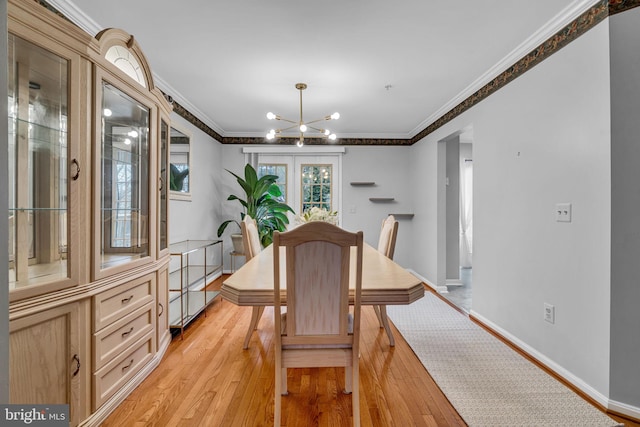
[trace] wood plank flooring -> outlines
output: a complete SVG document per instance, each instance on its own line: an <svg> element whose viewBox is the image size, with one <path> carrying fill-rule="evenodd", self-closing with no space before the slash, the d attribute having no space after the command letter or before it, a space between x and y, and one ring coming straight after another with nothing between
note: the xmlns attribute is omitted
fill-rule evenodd
<svg viewBox="0 0 640 427"><path fill-rule="evenodd" d="M251 315L251 307L240 307L218 298L207 310L206 317L202 315L186 329L183 341L176 335L160 365L104 422L102 426L273 426L274 372L272 335L273 325L273 312L271 308L266 309L247 351L241 348ZM400 334L393 328L397 346L390 347L384 330L380 328L372 306L362 308L360 379L360 407L363 426L462 426L466 425L429 375ZM287 426L351 426L351 396L342 393L344 386L344 369L339 368L290 369L288 381L289 395L283 397L283 424ZM222 280L218 280L211 286L219 287ZM640 424L628 423L632 427Z"/></svg>

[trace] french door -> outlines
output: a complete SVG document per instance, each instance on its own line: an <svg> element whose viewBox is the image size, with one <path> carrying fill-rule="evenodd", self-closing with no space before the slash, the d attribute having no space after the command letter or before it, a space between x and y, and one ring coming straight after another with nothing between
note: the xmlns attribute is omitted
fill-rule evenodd
<svg viewBox="0 0 640 427"><path fill-rule="evenodd" d="M293 208L297 215L315 206L331 211L337 211L340 215L341 196L340 191L341 185L341 159L339 155L293 155L271 154L260 154L258 158L258 175L271 174L278 175L278 182L283 192L283 201ZM290 218L293 222L294 218Z"/></svg>

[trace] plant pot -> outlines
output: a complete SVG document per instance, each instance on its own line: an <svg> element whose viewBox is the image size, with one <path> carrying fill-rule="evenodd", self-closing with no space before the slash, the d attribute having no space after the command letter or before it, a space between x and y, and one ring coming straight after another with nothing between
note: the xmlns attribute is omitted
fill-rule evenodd
<svg viewBox="0 0 640 427"><path fill-rule="evenodd" d="M243 243L242 234L232 234L231 236L233 247L234 252L235 252L239 254L244 254L244 248Z"/></svg>

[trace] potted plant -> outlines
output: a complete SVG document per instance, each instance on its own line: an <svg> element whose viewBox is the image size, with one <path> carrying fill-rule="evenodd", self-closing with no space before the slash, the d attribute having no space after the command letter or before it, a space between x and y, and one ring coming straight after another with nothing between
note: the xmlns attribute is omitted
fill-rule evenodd
<svg viewBox="0 0 640 427"><path fill-rule="evenodd" d="M228 170L227 171L234 176L244 192L244 198L232 194L226 200L236 200L244 207L240 215L241 222L247 214L256 221L262 246L265 247L271 244L274 230L285 231L289 220L287 216L287 212L295 213L291 207L277 200L282 194L280 189L276 182L278 177L274 175L264 175L258 179L256 170L248 163L244 169L244 178ZM223 222L219 227L217 233L218 237L222 236L229 223L235 223L239 227L239 221L232 218Z"/></svg>

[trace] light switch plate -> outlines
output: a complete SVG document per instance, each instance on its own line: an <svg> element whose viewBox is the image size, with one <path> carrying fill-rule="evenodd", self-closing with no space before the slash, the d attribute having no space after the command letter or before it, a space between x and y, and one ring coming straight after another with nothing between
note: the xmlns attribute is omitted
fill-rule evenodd
<svg viewBox="0 0 640 427"><path fill-rule="evenodd" d="M548 303L544 303L544 320L552 324L556 323L555 322L555 307L552 305Z"/></svg>

